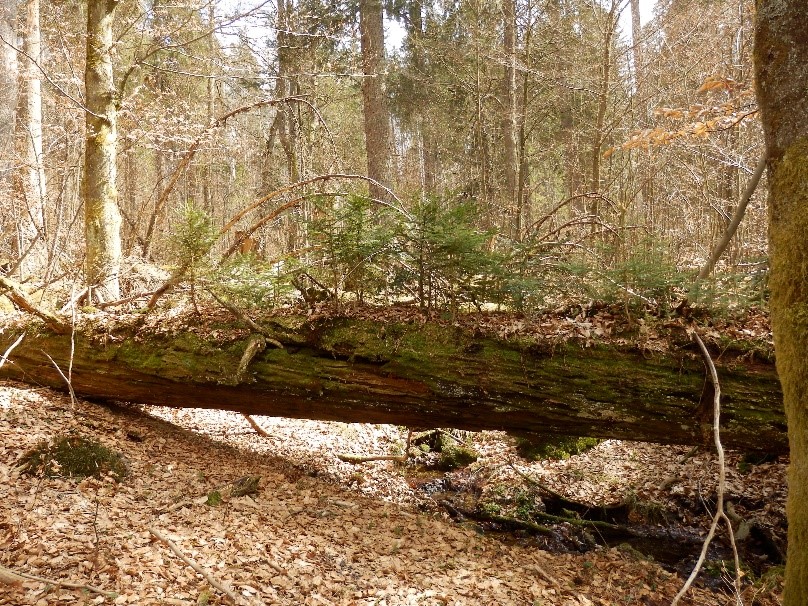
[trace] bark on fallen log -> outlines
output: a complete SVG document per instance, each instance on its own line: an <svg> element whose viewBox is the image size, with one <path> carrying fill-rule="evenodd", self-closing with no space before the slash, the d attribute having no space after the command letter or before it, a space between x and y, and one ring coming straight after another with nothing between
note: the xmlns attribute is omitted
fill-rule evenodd
<svg viewBox="0 0 808 606"><path fill-rule="evenodd" d="M189 320L153 327L148 317L134 316L111 327L83 327L76 335L71 384L79 396L181 407L229 409L248 414L356 422L389 423L412 427L453 427L472 430L497 429L519 434L553 434L605 437L667 443L709 445L713 395L701 359L683 334L662 353L630 344L565 342L515 336L502 339L439 322L389 321L356 318L288 316L258 320L283 348L268 348L257 353L246 370L238 368L251 334L221 320L207 320L204 328L183 329ZM718 361L722 392L722 438L726 446L749 451L787 453L787 437L779 384L772 361L724 350ZM31 330L0 372L0 376L63 389L66 385L45 353L66 370L70 360L71 338L41 328L36 335ZM7 327L0 334L0 352L20 333Z"/></svg>

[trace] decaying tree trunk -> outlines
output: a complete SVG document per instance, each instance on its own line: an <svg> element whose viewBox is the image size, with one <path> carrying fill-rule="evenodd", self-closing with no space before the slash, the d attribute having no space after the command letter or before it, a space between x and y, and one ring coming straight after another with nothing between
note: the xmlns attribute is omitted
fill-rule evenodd
<svg viewBox="0 0 808 606"><path fill-rule="evenodd" d="M501 339L434 322L408 321L383 322L366 319L277 317L261 320L262 330L274 344L255 354L246 370L239 371L251 334L218 321L213 329L186 332L163 325L157 330L144 328L148 318L141 317L111 329L80 328L75 337L72 383L77 395L171 406L228 409L248 414L356 422L389 423L412 427L453 427L473 430L498 429L520 434L555 434L608 437L665 443L710 444L712 394L701 359L682 331L668 353L657 353L630 345L558 342L533 336ZM724 351L718 361L723 396L722 437L725 445L750 451L786 452L787 442L780 388L773 362ZM64 389L64 382L46 354L66 370L70 356L71 338L42 331L30 331L0 375ZM7 329L0 333L0 352L16 338L20 331Z"/></svg>

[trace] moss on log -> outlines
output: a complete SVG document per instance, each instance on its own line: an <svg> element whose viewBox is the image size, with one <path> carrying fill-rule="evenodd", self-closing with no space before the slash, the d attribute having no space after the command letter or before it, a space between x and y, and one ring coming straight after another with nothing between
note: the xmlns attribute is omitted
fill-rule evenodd
<svg viewBox="0 0 808 606"><path fill-rule="evenodd" d="M651 352L630 344L561 342L531 338L500 339L438 322L385 322L356 318L287 316L264 321L271 336L284 346L259 351L245 372L238 367L251 335L243 330L208 323L205 329L145 329L143 316L107 329L81 328L75 337L72 383L77 395L170 406L227 409L249 414L355 422L390 423L413 427L453 427L472 430L496 429L518 434L563 434L685 444L710 444L712 390L699 355L684 339L664 352ZM772 362L724 352L718 361L722 393L722 436L725 446L751 451L787 452L787 441L780 387ZM43 330L25 337L0 375L63 389L64 382L45 352L65 371L70 358L71 338ZM0 336L0 351L19 334L7 329Z"/></svg>

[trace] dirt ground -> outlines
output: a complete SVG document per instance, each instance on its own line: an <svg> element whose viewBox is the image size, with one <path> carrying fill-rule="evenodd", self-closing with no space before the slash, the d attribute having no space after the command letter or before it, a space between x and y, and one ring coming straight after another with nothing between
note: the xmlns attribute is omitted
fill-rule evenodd
<svg viewBox="0 0 808 606"><path fill-rule="evenodd" d="M0 587L0 605L93 604L193 605L233 603L212 581L222 585L242 604L427 605L554 605L669 604L684 580L628 547L599 548L583 553L550 553L518 535L505 540L475 524L454 522L412 483L406 465L390 461L353 465L339 460L338 453L388 454L403 442L401 428L255 417L268 437L259 436L242 416L229 412L103 406L19 384L0 383L0 566L12 571L89 586L110 594L28 580ZM478 479L480 493L521 484L520 474L528 474L570 498L595 503L622 500L628 494L645 503L656 503L703 532L709 515L688 520L692 510L681 504L714 492L715 464L710 456L687 449L608 441L587 452L564 461L528 463L516 455L513 443L496 434L479 434L473 444L482 456L464 475ZM111 477L76 479L22 474L18 465L24 454L44 440L72 432L91 437L123 455L129 474L119 483ZM785 486L783 461L743 469L736 457L730 461L729 486L741 517L753 517L770 526L781 523ZM780 603L776 573L744 584L743 603L764 606ZM737 603L729 593L696 586L680 604L720 605ZM236 496L239 478L260 476L257 493ZM175 543L182 558L158 535Z"/></svg>

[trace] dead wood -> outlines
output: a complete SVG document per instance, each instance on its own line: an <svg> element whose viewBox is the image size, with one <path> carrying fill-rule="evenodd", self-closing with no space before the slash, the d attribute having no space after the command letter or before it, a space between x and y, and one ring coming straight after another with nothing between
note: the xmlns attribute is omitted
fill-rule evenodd
<svg viewBox="0 0 808 606"><path fill-rule="evenodd" d="M51 313L42 309L29 300L18 283L4 276L0 276L0 294L5 295L16 306L20 309L39 318L45 322L51 330L59 334L65 334L70 332L70 326L62 320Z"/></svg>
<svg viewBox="0 0 808 606"><path fill-rule="evenodd" d="M71 384L78 396L180 407L226 409L248 414L354 422L387 423L411 427L449 427L471 430L502 430L521 435L572 435L708 446L711 436L713 387L704 377L704 364L696 348L671 336L668 347L654 350L623 341L591 343L545 339L538 335L501 338L432 321L391 321L314 315L261 318L261 330L283 346L252 351L250 335L238 324L228 328L204 329L197 320L145 328L146 319L138 315L125 324L95 329L89 324L79 328L75 336ZM780 387L772 360L724 347L718 366L723 394L722 438L726 446L747 451L787 453L786 427ZM71 336L31 330L0 372L1 376L64 389L64 382L48 357L63 368L71 361ZM6 330L0 337L0 352L9 346L21 331Z"/></svg>
<svg viewBox="0 0 808 606"><path fill-rule="evenodd" d="M11 585L17 585L27 580L44 583L52 586L84 590L104 596L109 597L116 597L115 593L98 588L91 585L48 578L16 571L0 566L0 583Z"/></svg>
<svg viewBox="0 0 808 606"><path fill-rule="evenodd" d="M217 580L214 576L198 564L182 553L182 552L176 544L160 532L153 528L149 528L148 531L167 546L176 555L192 568L196 572L206 579L210 585L226 595L235 605L239 603L237 595L230 589Z"/></svg>

